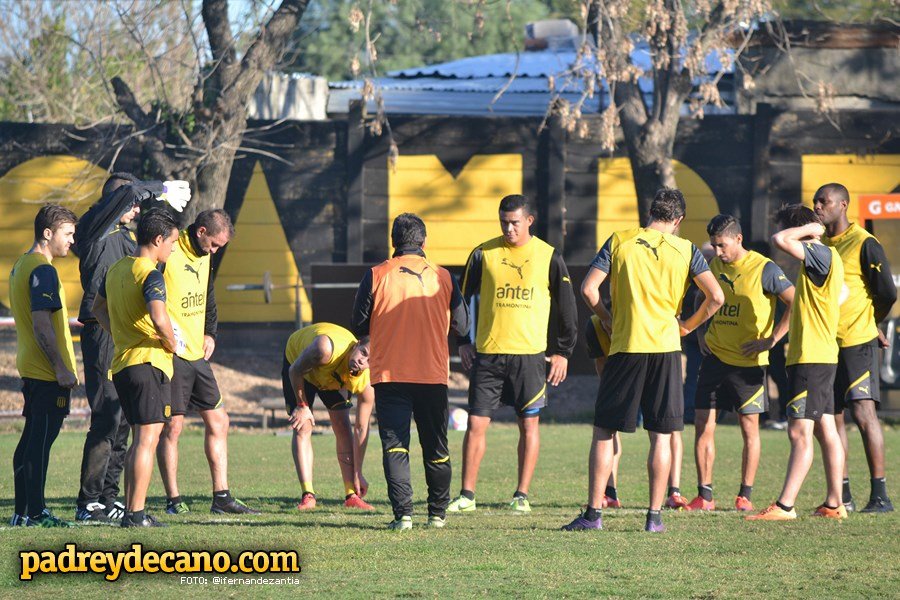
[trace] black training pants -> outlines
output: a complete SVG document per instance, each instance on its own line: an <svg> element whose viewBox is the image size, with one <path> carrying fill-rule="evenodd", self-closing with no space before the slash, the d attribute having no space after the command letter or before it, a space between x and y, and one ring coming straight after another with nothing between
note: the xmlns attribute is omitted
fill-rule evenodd
<svg viewBox="0 0 900 600"><path fill-rule="evenodd" d="M450 497L451 467L447 443L448 411L447 386L436 384L380 383L374 385L376 411L383 451L383 464L389 495L395 518L413 514L413 492L410 479L409 450L411 417L415 419L419 440L422 450L428 494L428 514L444 518Z"/></svg>
<svg viewBox="0 0 900 600"><path fill-rule="evenodd" d="M119 494L119 480L124 464L124 459L130 428L124 417L115 387L108 376L114 352L112 337L97 322L87 322L82 329L81 342L85 373L85 388L91 412L91 422L84 445L81 470L81 484L77 504L82 508L93 502L101 502L109 508Z"/></svg>
<svg viewBox="0 0 900 600"><path fill-rule="evenodd" d="M55 405L56 395L48 398L40 397L26 398L25 426L13 456L15 508L15 514L25 516L38 517L46 507L44 492L51 447L58 435L68 410L62 411Z"/></svg>

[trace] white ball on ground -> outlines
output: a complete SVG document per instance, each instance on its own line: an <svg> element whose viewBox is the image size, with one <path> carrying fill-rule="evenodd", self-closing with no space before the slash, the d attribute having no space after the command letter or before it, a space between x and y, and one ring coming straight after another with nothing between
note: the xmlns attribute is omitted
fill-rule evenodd
<svg viewBox="0 0 900 600"><path fill-rule="evenodd" d="M455 408L450 412L449 419L449 428L456 431L463 431L467 430L468 412L461 408Z"/></svg>

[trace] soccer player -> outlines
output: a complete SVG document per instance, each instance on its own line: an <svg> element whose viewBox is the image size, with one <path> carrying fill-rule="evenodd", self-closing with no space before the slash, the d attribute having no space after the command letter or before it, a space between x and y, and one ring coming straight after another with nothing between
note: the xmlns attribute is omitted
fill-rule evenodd
<svg viewBox="0 0 900 600"><path fill-rule="evenodd" d="M392 530L412 529L413 498L409 463L410 419L415 418L422 450L428 496L428 527L443 528L450 496L451 466L447 443L448 409L449 350L447 337L450 331L460 336L469 331L468 312L456 281L448 271L427 260L424 250L427 231L422 220L414 214L404 212L394 220L391 233L394 256L367 271L359 286L353 312L352 323L356 336L371 335L370 369L383 454L383 464L394 520L387 527Z"/></svg>
<svg viewBox="0 0 900 600"><path fill-rule="evenodd" d="M838 519L847 518L847 512L841 501L841 477L843 466L843 449L835 426L833 389L838 359L837 329L844 276L843 265L837 250L819 242L825 229L814 212L805 206L793 205L782 208L775 217L781 230L772 237L773 244L801 262L790 320L791 341L786 362L791 391L787 409L789 421L788 430L791 448L784 485L778 500L758 514L748 516L747 520L791 520L797 517L794 507L797 495L813 461L813 444L814 428L822 450L827 486L826 501L815 510L814 516Z"/></svg>
<svg viewBox="0 0 900 600"><path fill-rule="evenodd" d="M820 187L814 197L814 210L826 228L825 244L834 247L840 255L844 266L845 284L850 292L847 300L841 305L837 336L839 346L838 363L834 392L834 406L835 424L844 449L842 502L848 510L855 510L849 482L847 462L848 443L843 410L848 406L861 434L870 472L870 495L868 503L860 512L879 513L894 511L886 489L883 433L876 411L880 398L880 349L888 346L887 340L877 325L888 316L897 296L889 264L879 241L862 227L848 221L849 194L847 188L837 182Z"/></svg>
<svg viewBox="0 0 900 600"><path fill-rule="evenodd" d="M167 497L166 513L179 514L189 512L189 507L181 498L177 482L178 440L183 427L184 417L189 406L199 412L205 427L205 451L211 474L213 488L211 510L215 514L261 514L231 495L227 475L227 440L229 419L209 360L214 350L217 327L217 314L210 258L233 238L234 229L228 214L219 208L200 212L194 223L181 233L170 257L162 268L167 291L167 307L176 334L177 350L173 360L174 374L172 381L172 418L164 426L157 449L157 458Z"/></svg>
<svg viewBox="0 0 900 600"><path fill-rule="evenodd" d="M176 340L166 305L166 284L156 263L166 263L178 239L178 229L172 217L164 209L155 209L142 216L137 231L137 255L124 257L110 267L94 301L93 314L102 327L111 332L115 349L111 367L112 377L126 419L132 428L132 440L125 457L126 502L121 527L156 527L165 526L145 511L146 496L152 474L155 450L164 425L171 418L171 381Z"/></svg>
<svg viewBox="0 0 900 600"><path fill-rule="evenodd" d="M467 334L458 340L463 369L471 372L468 424L463 445L463 472L461 493L448 507L448 512L468 512L476 510L475 491L479 469L486 449L486 432L494 412L502 404L514 406L519 428L518 459L518 481L509 509L519 514L531 512L528 494L539 452L539 415L546 402L546 384L556 386L566 379L568 361L577 340L577 308L569 274L561 256L554 248L530 233L535 218L527 197L509 194L500 201L499 218L502 235L477 246L468 258L462 289L466 301L479 294L475 347ZM551 313L558 316L552 330L557 332L549 359L546 355L548 327Z"/></svg>
<svg viewBox="0 0 900 600"><path fill-rule="evenodd" d="M715 458L714 434L718 415L723 411L737 412L743 440L741 483L735 502L737 511L753 511L751 495L760 456L759 416L767 410L766 371L769 350L787 333L794 294L793 285L775 263L758 253L744 248L740 223L734 216L719 214L708 223L707 231L716 256L710 263L711 272L720 283L726 301L710 320L704 336L702 327L697 336L704 357L700 369L696 395L695 457L698 481L698 495L688 505L687 510L714 510L713 487L713 466ZM776 326L774 320L776 297L788 307Z"/></svg>
<svg viewBox="0 0 900 600"><path fill-rule="evenodd" d="M723 304L723 294L700 251L690 242L674 235L685 214L685 199L679 190L663 188L656 193L649 211L650 221L646 227L616 232L607 240L594 260L582 286L582 295L611 337L610 356L604 368L604 382L598 393L589 463L589 496L586 510L562 529L569 530L602 529L601 509L605 488L611 472L614 452L613 436L616 431L634 432L636 426L638 410L642 410L644 426L651 438L648 465L650 495L645 530L651 532L665 531L661 515L671 463L671 433L683 430L683 398L681 352L681 339L709 318ZM690 278L696 283L705 297L699 309L686 321L676 318ZM611 283L612 315L600 301L599 287L608 276Z"/></svg>
<svg viewBox="0 0 900 600"><path fill-rule="evenodd" d="M190 190L185 181L139 181L132 173L112 173L103 186L101 197L79 220L73 250L78 256L83 295L78 318L82 322L81 343L85 373L85 386L91 413L90 427L84 443L79 491L76 508L76 520L84 522L106 522L120 519L124 514L124 505L117 501L119 484L130 428L123 416L114 385L108 375L114 351L111 335L99 325L91 312L94 300L109 267L121 258L134 254L137 244L134 234L127 226L139 217L141 204L154 199L166 202L176 210L182 210L190 198Z"/></svg>
<svg viewBox="0 0 900 600"><path fill-rule="evenodd" d="M68 523L57 518L46 507L44 493L50 450L69 411L71 390L77 383L74 349L68 322L65 291L52 264L53 259L66 256L74 241L77 218L70 210L58 205L46 205L38 211L34 221L34 243L30 250L16 261L10 276L11 311L15 321L17 340L17 368L22 380L25 424L13 457L15 503L10 525L19 526L70 527Z"/></svg>
<svg viewBox="0 0 900 600"><path fill-rule="evenodd" d="M317 395L327 408L332 429L335 435L336 451L345 489L345 507L370 511L374 508L361 498L367 493L368 484L361 471L368 439L369 423L374 403L374 392L369 380L369 341L367 337L357 340L349 330L330 323L319 323L302 328L291 335L286 345L282 373L282 382L287 411L293 431L292 452L302 492L298 510L310 510L316 508L316 496L313 484L313 452L311 437L314 422L311 406ZM355 428L351 429L348 412L352 407L351 394L356 394L358 403Z"/></svg>

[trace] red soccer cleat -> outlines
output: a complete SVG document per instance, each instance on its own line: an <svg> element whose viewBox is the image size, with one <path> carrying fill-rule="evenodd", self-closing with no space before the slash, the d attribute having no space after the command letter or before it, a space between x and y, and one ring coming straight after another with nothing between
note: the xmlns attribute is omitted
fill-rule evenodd
<svg viewBox="0 0 900 600"><path fill-rule="evenodd" d="M686 510L691 511L698 511L702 510L709 511L715 510L715 501L707 501L701 496L697 496L687 505Z"/></svg>
<svg viewBox="0 0 900 600"><path fill-rule="evenodd" d="M601 508L621 508L623 503L618 499L613 499L608 496L604 496Z"/></svg>
<svg viewBox="0 0 900 600"><path fill-rule="evenodd" d="M687 501L682 495L678 494L673 494L667 498L664 505L668 508L676 510L689 510Z"/></svg>
<svg viewBox="0 0 900 600"><path fill-rule="evenodd" d="M301 511L310 510L314 509L316 506L316 498L314 494L310 493L305 493L302 497L300 503L297 504L297 509Z"/></svg>
<svg viewBox="0 0 900 600"><path fill-rule="evenodd" d="M346 499L344 503L344 507L349 508L359 509L365 511L370 511L374 510L374 507L366 502L356 494L352 494Z"/></svg>
<svg viewBox="0 0 900 600"><path fill-rule="evenodd" d="M752 503L748 498L741 496L737 496L735 500L735 510L741 512L745 512L754 511Z"/></svg>

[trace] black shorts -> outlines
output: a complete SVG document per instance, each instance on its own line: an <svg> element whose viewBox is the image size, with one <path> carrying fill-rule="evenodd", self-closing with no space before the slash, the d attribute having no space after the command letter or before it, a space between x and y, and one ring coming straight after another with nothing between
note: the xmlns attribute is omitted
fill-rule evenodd
<svg viewBox="0 0 900 600"><path fill-rule="evenodd" d="M174 355L174 376L172 380L172 415L185 415L189 406L198 412L220 408L223 402L214 374L208 361L200 359L191 362Z"/></svg>
<svg viewBox="0 0 900 600"><path fill-rule="evenodd" d="M328 410L346 410L352 408L353 404L350 398L351 394L340 390L321 390L310 382L304 379L304 392L309 406L312 407L315 398L317 395ZM283 391L287 412L290 413L296 408L297 402L289 375L290 364L285 356L283 361L282 378Z"/></svg>
<svg viewBox="0 0 900 600"><path fill-rule="evenodd" d="M22 378L22 391L24 398L24 403L22 415L27 418L47 414L68 416L70 407L71 389L60 387L56 381L48 381L29 378Z"/></svg>
<svg viewBox="0 0 900 600"><path fill-rule="evenodd" d="M835 414L841 413L851 402L872 399L876 404L880 403L880 348L877 338L869 342L844 348L840 348L834 386L834 410Z"/></svg>
<svg viewBox="0 0 900 600"><path fill-rule="evenodd" d="M537 416L542 408L547 405L546 389L547 363L544 353L526 355L477 353L472 372L469 391L469 413L476 416L491 417L496 409L502 404L514 407L518 418Z"/></svg>
<svg viewBox="0 0 900 600"><path fill-rule="evenodd" d="M766 389L766 371L764 367L758 366L743 367L726 364L714 355L710 354L703 358L700 368L695 398L695 409L702 410L734 411L743 415L761 414L767 410L768 396Z"/></svg>
<svg viewBox="0 0 900 600"><path fill-rule="evenodd" d="M681 351L663 353L617 353L612 355L605 365L595 408L594 426L601 428L626 432L634 432L637 424L638 410L642 411L644 428L650 432L669 433L684 430L683 415L684 409Z"/></svg>
<svg viewBox="0 0 900 600"><path fill-rule="evenodd" d="M132 426L169 422L172 413L171 398L171 381L165 373L148 363L126 367L113 375L113 381L119 397L126 420Z"/></svg>
<svg viewBox="0 0 900 600"><path fill-rule="evenodd" d="M833 414L834 410L833 391L836 369L836 364L809 363L811 364L798 364L786 366L789 384L789 399L785 408L787 418L819 420L823 414Z"/></svg>

